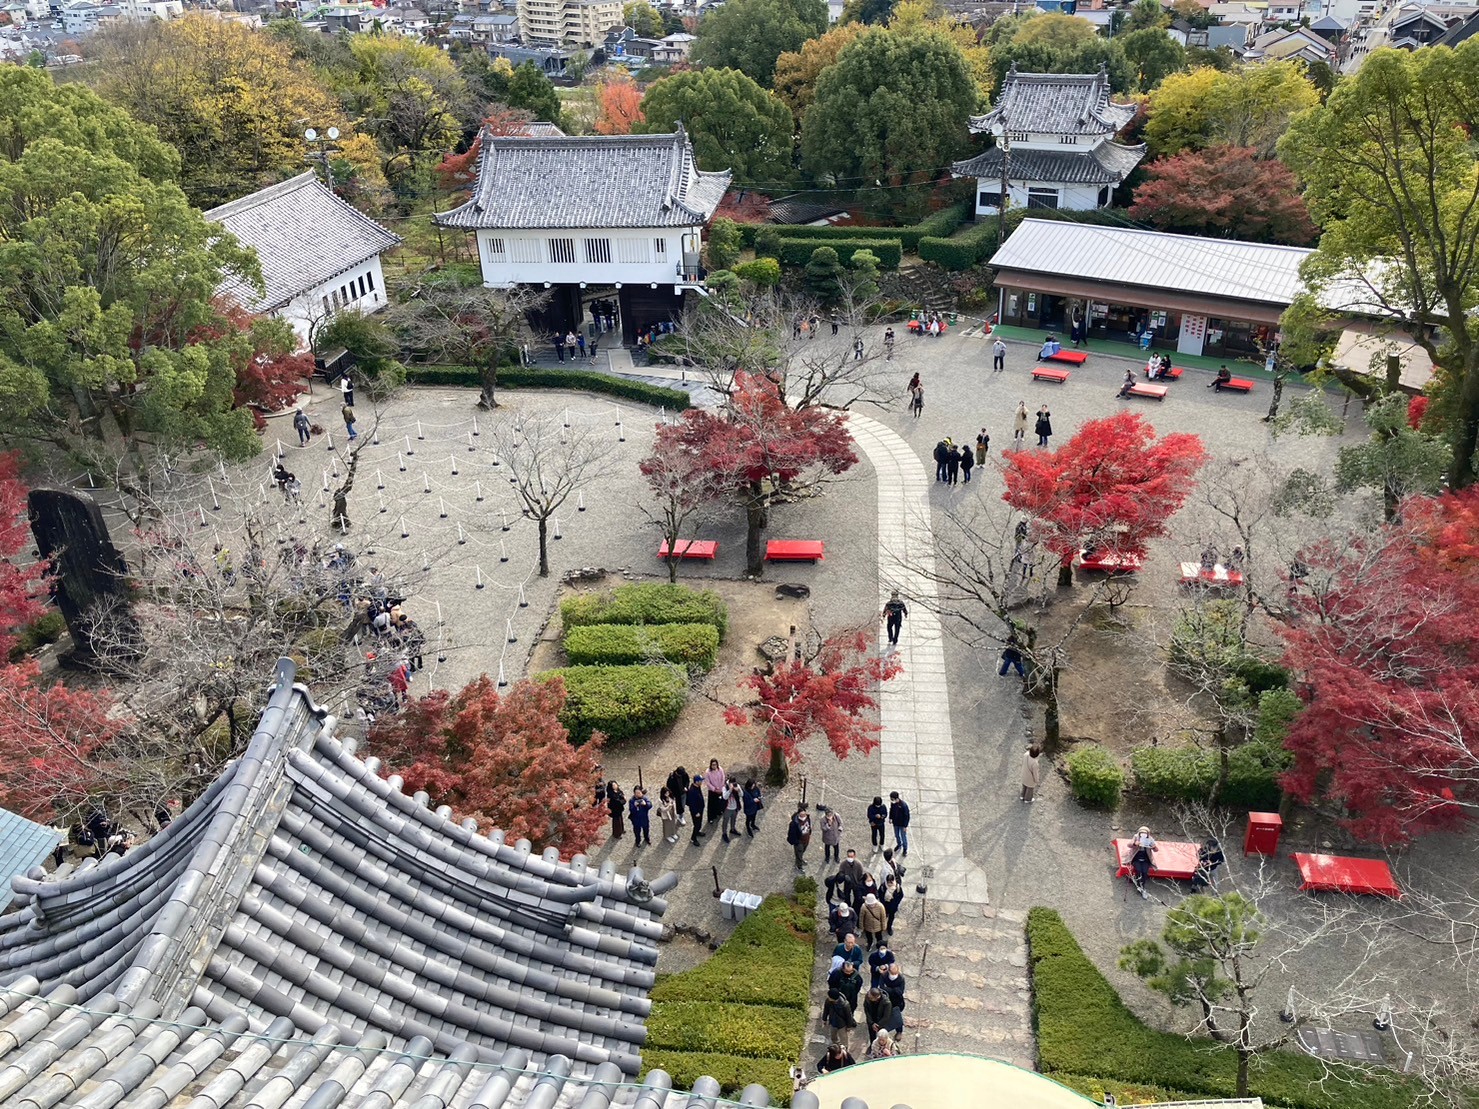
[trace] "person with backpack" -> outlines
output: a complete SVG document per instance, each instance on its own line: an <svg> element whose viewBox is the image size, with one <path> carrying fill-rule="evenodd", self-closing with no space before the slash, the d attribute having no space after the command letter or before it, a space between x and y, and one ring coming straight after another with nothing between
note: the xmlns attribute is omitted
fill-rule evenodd
<svg viewBox="0 0 1479 1109"><path fill-rule="evenodd" d="M303 409L299 408L295 413L293 420L293 426L298 435L300 447L305 446L309 443L311 435L311 425L309 419Z"/></svg>

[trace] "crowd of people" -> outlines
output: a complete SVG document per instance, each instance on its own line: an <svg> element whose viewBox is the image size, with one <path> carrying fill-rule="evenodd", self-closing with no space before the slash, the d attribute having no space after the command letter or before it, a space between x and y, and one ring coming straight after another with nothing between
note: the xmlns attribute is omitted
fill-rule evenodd
<svg viewBox="0 0 1479 1109"><path fill-rule="evenodd" d="M759 813L764 809L763 791L753 777L741 784L724 770L717 759L710 760L708 769L692 775L682 765L674 768L659 791L655 805L642 784L635 787L629 799L617 781L598 778L595 790L595 803L606 808L611 820L611 839L623 839L629 820L636 847L651 846L651 824L654 806L664 842L675 844L684 825L691 824L690 842L696 846L718 823L724 844L741 838L738 820L744 815L744 838L753 838L758 830Z"/></svg>

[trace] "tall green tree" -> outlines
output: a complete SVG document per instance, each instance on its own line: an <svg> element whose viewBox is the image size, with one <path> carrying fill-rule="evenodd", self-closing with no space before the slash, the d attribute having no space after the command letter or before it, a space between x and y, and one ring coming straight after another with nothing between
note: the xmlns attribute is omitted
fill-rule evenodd
<svg viewBox="0 0 1479 1109"><path fill-rule="evenodd" d="M639 133L668 133L681 122L689 133L700 168L708 171L732 169L737 183L766 184L782 183L790 177L794 124L790 111L781 101L744 74L728 68L692 70L656 81L646 92L641 107L644 122L633 127Z"/></svg>
<svg viewBox="0 0 1479 1109"><path fill-rule="evenodd" d="M1295 115L1319 103L1319 93L1298 62L1277 61L1225 71L1205 67L1167 76L1151 95L1144 136L1152 151L1159 155L1171 155L1185 150L1217 145L1254 148L1267 157Z"/></svg>
<svg viewBox="0 0 1479 1109"><path fill-rule="evenodd" d="M23 67L6 67L0 75L0 245L0 434L10 441L46 440L77 456L88 441L111 442L136 457L146 444L177 446L202 443L241 458L258 449L249 415L233 407L239 330L215 301L215 291L227 277L261 285L256 258L203 219L174 182L178 157L145 127L79 85L57 89L48 75Z"/></svg>
<svg viewBox="0 0 1479 1109"><path fill-rule="evenodd" d="M665 35L664 23L661 15L653 5L644 0L634 0L622 6L624 21L639 37L653 39L661 38Z"/></svg>
<svg viewBox="0 0 1479 1109"><path fill-rule="evenodd" d="M693 63L703 67L735 69L768 88L773 79L777 59L782 53L798 51L806 41L827 31L828 16L825 0L729 0L702 18L692 52Z"/></svg>
<svg viewBox="0 0 1479 1109"><path fill-rule="evenodd" d="M1161 28L1148 28L1123 34L1115 40L1136 77L1135 91L1147 92L1158 86L1165 78L1181 69L1185 63L1186 52L1183 46L1171 38ZM1157 0L1141 0L1157 6Z"/></svg>
<svg viewBox="0 0 1479 1109"><path fill-rule="evenodd" d="M803 166L815 177L831 176L850 185L884 179L896 183L911 177L933 179L965 149L969 113L976 101L976 87L958 44L936 31L899 34L874 28L843 49L836 63L818 79L815 97L804 119L801 140Z"/></svg>
<svg viewBox="0 0 1479 1109"><path fill-rule="evenodd" d="M1135 73L1116 40L1109 40L1094 36L1086 40L1067 46L1053 45L1047 42L1010 40L993 46L990 53L995 88L1001 88L1006 72L1015 64L1019 71L1045 73L1094 73L1102 66L1107 70L1113 91L1123 93L1136 89L1138 85ZM1028 20L1029 27L1038 20Z"/></svg>
<svg viewBox="0 0 1479 1109"><path fill-rule="evenodd" d="M1144 30L1164 30L1171 22L1171 18L1164 10L1158 0L1138 0L1131 9L1124 30L1129 33Z"/></svg>
<svg viewBox="0 0 1479 1109"><path fill-rule="evenodd" d="M1375 306L1394 326L1403 325L1435 362L1434 405L1428 417L1448 432L1453 448L1452 485L1464 487L1474 482L1476 442L1479 438L1479 241L1479 170L1474 157L1473 136L1479 133L1479 41L1470 41L1454 49L1441 48L1409 54L1395 50L1376 50L1357 73L1339 83L1325 103L1296 118L1279 147L1280 155L1306 183L1306 201L1324 231L1317 251L1304 263L1303 278L1315 293Z"/></svg>

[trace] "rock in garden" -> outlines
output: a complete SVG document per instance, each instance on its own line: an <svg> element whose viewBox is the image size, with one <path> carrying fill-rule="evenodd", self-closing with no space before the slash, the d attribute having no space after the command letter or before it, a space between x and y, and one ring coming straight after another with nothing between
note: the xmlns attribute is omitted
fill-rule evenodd
<svg viewBox="0 0 1479 1109"><path fill-rule="evenodd" d="M776 598L784 598L807 599L811 593L808 585L796 583L783 583L776 587Z"/></svg>

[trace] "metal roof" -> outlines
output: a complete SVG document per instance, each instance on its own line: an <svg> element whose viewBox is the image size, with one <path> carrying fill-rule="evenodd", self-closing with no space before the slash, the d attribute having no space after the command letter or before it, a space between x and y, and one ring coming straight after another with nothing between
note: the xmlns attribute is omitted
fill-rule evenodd
<svg viewBox="0 0 1479 1109"><path fill-rule="evenodd" d="M979 133L998 123L1009 129L1041 133L1091 135L1112 135L1128 124L1136 111L1134 104L1112 103L1109 77L1104 67L1094 74L1018 73L1014 64L1007 74L997 101L991 111L970 121L971 131Z"/></svg>
<svg viewBox="0 0 1479 1109"><path fill-rule="evenodd" d="M25 873L40 863L66 835L59 829L38 823L4 808L0 808L0 866L6 874Z"/></svg>
<svg viewBox="0 0 1479 1109"><path fill-rule="evenodd" d="M477 180L470 201L435 218L444 226L469 229L565 229L690 227L707 223L728 189L730 172L704 172L697 168L691 144L681 127L675 134L541 138L483 135Z"/></svg>
<svg viewBox="0 0 1479 1109"><path fill-rule="evenodd" d="M1299 274L1300 263L1313 252L1304 248L1197 237L1125 227L1107 227L1030 218L1023 221L988 263L996 269L1011 269L1124 285L1287 306L1303 287Z"/></svg>
<svg viewBox="0 0 1479 1109"><path fill-rule="evenodd" d="M1085 149L1077 152L1012 149L1008 168L1010 179L1018 181L1038 181L1067 184L1119 184L1145 156L1146 144L1131 147L1105 141L1092 150ZM1000 180L1002 169L1002 149L994 147L973 158L953 164L953 176Z"/></svg>
<svg viewBox="0 0 1479 1109"><path fill-rule="evenodd" d="M244 245L256 249L265 284L263 295L245 283L233 282L220 290L254 313L274 310L315 289L332 278L400 243L401 238L349 205L321 183L312 170L205 212L206 220L221 224Z"/></svg>

